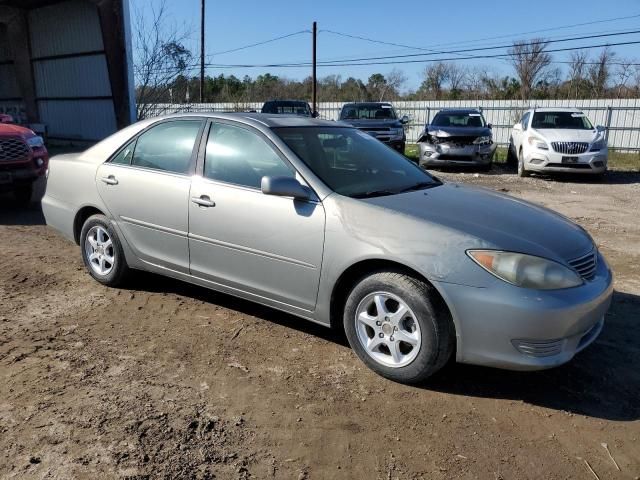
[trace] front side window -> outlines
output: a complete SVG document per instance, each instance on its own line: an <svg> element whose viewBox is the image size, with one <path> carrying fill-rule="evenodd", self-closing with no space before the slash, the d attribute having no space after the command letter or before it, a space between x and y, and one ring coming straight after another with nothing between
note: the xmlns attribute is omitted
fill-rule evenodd
<svg viewBox="0 0 640 480"><path fill-rule="evenodd" d="M174 173L184 174L188 172L196 140L202 124L201 120L177 120L175 121L165 122L153 127L139 136L133 154L131 165Z"/></svg>
<svg viewBox="0 0 640 480"><path fill-rule="evenodd" d="M586 116L581 112L562 111L554 112L544 111L546 112L535 112L532 121L532 128L537 129L567 129L592 130L593 126Z"/></svg>
<svg viewBox="0 0 640 480"><path fill-rule="evenodd" d="M295 177L295 172L260 135L245 128L226 124L214 123L211 127L207 143L204 168L204 176L210 179L260 189L263 176L282 176Z"/></svg>
<svg viewBox="0 0 640 480"><path fill-rule="evenodd" d="M331 127L284 127L272 129L306 165L332 190L342 195L360 198L388 195L440 185L440 182L400 154L369 135L353 128Z"/></svg>
<svg viewBox="0 0 640 480"><path fill-rule="evenodd" d="M521 121L522 129L527 131L528 127L530 113L528 112L524 114Z"/></svg>

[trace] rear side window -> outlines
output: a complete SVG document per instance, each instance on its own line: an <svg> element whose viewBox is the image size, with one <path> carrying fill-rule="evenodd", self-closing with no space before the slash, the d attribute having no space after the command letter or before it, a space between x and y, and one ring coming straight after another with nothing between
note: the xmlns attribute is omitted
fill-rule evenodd
<svg viewBox="0 0 640 480"><path fill-rule="evenodd" d="M188 172L196 140L202 124L201 120L178 120L159 124L139 136L134 150L131 165L175 173L184 174Z"/></svg>
<svg viewBox="0 0 640 480"><path fill-rule="evenodd" d="M214 123L211 127L207 143L204 170L204 176L209 179L260 189L262 176L284 176L295 177L295 172L276 152L263 138L256 133L244 128L231 125Z"/></svg>
<svg viewBox="0 0 640 480"><path fill-rule="evenodd" d="M135 139L126 145L115 157L113 157L110 163L122 165L130 165L135 145Z"/></svg>

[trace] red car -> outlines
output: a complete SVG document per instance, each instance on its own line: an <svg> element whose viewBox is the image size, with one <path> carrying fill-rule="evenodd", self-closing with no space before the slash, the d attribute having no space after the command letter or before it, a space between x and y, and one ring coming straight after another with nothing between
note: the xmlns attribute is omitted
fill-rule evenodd
<svg viewBox="0 0 640 480"><path fill-rule="evenodd" d="M18 203L28 204L31 200L34 182L45 175L48 166L49 156L48 152L44 145L43 138L37 135L30 129L13 124L13 119L10 115L0 114L0 192L12 191Z"/></svg>

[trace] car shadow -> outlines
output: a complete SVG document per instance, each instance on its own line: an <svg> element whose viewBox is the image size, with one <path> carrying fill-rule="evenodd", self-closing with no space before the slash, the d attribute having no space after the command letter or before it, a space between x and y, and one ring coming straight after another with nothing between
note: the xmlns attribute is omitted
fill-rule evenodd
<svg viewBox="0 0 640 480"><path fill-rule="evenodd" d="M564 183L596 184L623 185L640 183L640 171L622 170L609 170L604 177L599 177L595 175L572 173L556 173L550 174L532 173L530 178L538 178L553 182ZM484 174L491 175L516 175L516 167L506 164L494 164L493 168Z"/></svg>
<svg viewBox="0 0 640 480"><path fill-rule="evenodd" d="M640 404L637 400L640 389L640 333L640 296L627 293L615 292L602 334L594 343L566 365L554 369L537 372L517 372L460 364L452 362L423 384L412 388L472 397L519 400L546 408L603 419L619 421L631 421L640 419ZM139 272L136 276L145 278L132 279L130 289L151 292L169 292L213 304L264 320L347 347L348 343L343 333L255 303L155 274Z"/></svg>
<svg viewBox="0 0 640 480"><path fill-rule="evenodd" d="M44 225L45 221L40 202L34 202L28 205L21 205L16 202L11 194L0 194L0 225Z"/></svg>

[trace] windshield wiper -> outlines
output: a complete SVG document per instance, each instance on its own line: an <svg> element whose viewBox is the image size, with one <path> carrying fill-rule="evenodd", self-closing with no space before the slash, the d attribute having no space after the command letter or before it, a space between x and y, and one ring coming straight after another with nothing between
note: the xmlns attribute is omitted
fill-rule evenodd
<svg viewBox="0 0 640 480"><path fill-rule="evenodd" d="M442 183L436 182L420 182L410 186L402 189L396 192L398 193L402 193L411 191L420 190L431 188L439 185Z"/></svg>
<svg viewBox="0 0 640 480"><path fill-rule="evenodd" d="M393 195L399 193L398 191L381 189L382 190L373 190L361 193L359 193L351 195L352 198L370 198L380 196Z"/></svg>

